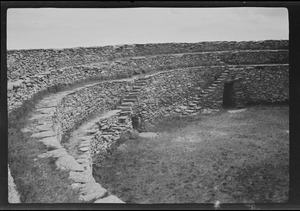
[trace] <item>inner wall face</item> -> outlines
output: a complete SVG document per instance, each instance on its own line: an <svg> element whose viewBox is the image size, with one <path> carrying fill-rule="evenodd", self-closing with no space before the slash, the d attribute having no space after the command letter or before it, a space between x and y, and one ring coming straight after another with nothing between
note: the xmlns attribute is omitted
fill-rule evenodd
<svg viewBox="0 0 300 211"><path fill-rule="evenodd" d="M227 65L211 66L176 69L167 70L160 73L156 73L147 79L142 81L138 80L133 84L134 91L139 90L138 97L133 106L132 128L141 131L149 131L148 126L141 128L142 124L150 125L163 119L171 114L177 115L182 114L182 110L176 110L180 107L186 107L187 110L195 107L193 103L202 106L201 108L236 108L244 108L248 103L285 102L288 100L288 65L284 62L288 61L286 56L283 64L268 64L272 60L266 59L263 64L231 65ZM137 146L144 147L139 144L147 140L140 140L135 143L133 139L120 146L121 151L117 151L116 154L96 165L95 164L94 173L96 179L104 184L108 182L107 188L111 188L112 191L128 203L176 203L168 197L161 201L152 196L154 201L148 200L142 197L150 196L151 192L138 199L134 192L127 193L123 192L116 186L111 184L113 179L115 184L119 182L117 176L110 177L110 175L121 175L129 170L125 170L117 165L112 169L107 166L111 166L111 162L119 161L119 165L127 165L132 166L131 160L124 163L120 161L125 159L126 154L123 150L130 146L136 149ZM261 203L273 200L262 197L255 199L245 195L246 199L242 199L243 195L241 195L237 198L223 198L227 202L237 203L254 200ZM125 176L121 179L124 184L118 184L126 189L125 185L130 183ZM213 202L212 198L208 199L203 196L203 200L198 203L207 203ZM254 124L244 120L237 124ZM283 202L287 197L273 199ZM127 166L132 172L138 170ZM157 174L150 171L148 176ZM188 203L189 199L185 199L182 203ZM131 187L131 189L142 191L142 188L135 189ZM227 117L229 122L234 121L229 119L233 117ZM136 157L134 163L141 158ZM152 149L147 145L147 151ZM127 152L131 155L137 152ZM106 177L104 172L110 172ZM189 138L182 137L182 141ZM249 59L252 56L248 51ZM135 177L133 172L129 175ZM288 123L283 125L288 128ZM264 50L264 56L268 55ZM138 85L144 88L138 89ZM134 172L140 176L141 173ZM153 120L160 117L160 120ZM126 97L124 102L128 102ZM247 60L250 64L251 59ZM164 127L163 124L159 127Z"/></svg>
<svg viewBox="0 0 300 211"><path fill-rule="evenodd" d="M181 203L250 202L282 202L287 200L288 168L288 129L288 106L253 107L249 104L284 103L289 102L288 27L288 13L286 8L136 8L106 9L62 8L8 9L7 16L7 88L9 125L17 125L27 118L24 112L28 107L27 101L42 100L33 109L39 120L29 119L21 132L34 130L34 137L51 135L51 139L34 138L45 145L45 151L33 150L33 142L21 139L21 133L9 132L9 147L11 175L18 179L17 187L25 203L39 202L41 198L46 199L45 203L77 201L72 199L67 200L74 187L82 187L79 198L85 202L108 203L124 202L145 203ZM41 183L48 188L46 192L38 189L40 179L32 162L32 157L44 153L54 153L54 149L63 145L68 152L65 158L53 163L59 168L71 168L68 173L73 183L69 190L66 184L53 184L53 176ZM95 181L89 168L94 164ZM38 173L49 175L45 169L39 169ZM21 157L24 164L21 168L17 160ZM21 184L30 184L31 189L25 188ZM39 109L45 105L52 108ZM77 46L103 46L99 47L81 47ZM151 131L156 133L138 134ZM101 186L108 188L108 193ZM64 177L58 180L63 183ZM195 122L199 116L201 121Z"/></svg>
<svg viewBox="0 0 300 211"><path fill-rule="evenodd" d="M118 155L120 147L133 140L139 140L138 134L128 132L134 128L140 132L154 131L160 128L161 132L171 124L174 130L181 120L172 122L172 117L190 117L211 112L206 109L221 109L223 105L232 108L241 108L250 103L279 103L288 101L288 41L283 41L262 42L237 42L205 43L193 44L198 51L185 48L186 44L164 44L164 49L158 44L123 46L115 48L85 48L72 50L68 49L56 51L51 50L17 51L9 51L8 57L11 70L8 75L9 79L8 88L8 99L10 113L21 106L23 101L37 94L45 89L44 84L51 86L70 85L83 82L87 80L97 80L101 82L74 89L61 100L56 109L57 113L52 120L57 131L59 140L67 141L68 133L77 127L84 120L92 114L97 113L102 117L92 129L97 131L93 136L90 149L85 147L81 150L87 150L92 156L95 169L93 173L97 181L104 186L111 183L101 176L105 167L104 163L109 161L109 156ZM45 71L41 73L38 68L28 72L19 73L20 69L16 62L20 60L35 65L37 60L32 59L31 54L42 56L47 54L67 61L52 63L43 63ZM129 199L113 187L106 186L125 201L144 203L144 199ZM89 55L75 66L63 66L73 62L76 54ZM213 199L203 196L199 197L206 203ZM160 200L154 198L147 202L155 203ZM236 50L224 50L227 45ZM112 175L117 175L124 170L120 169ZM144 155L136 155L136 161L140 159ZM162 202L166 203L170 202L168 198L164 198ZM258 202L272 199L259 198ZM131 148L139 146L139 142L133 144ZM58 69L50 70L56 64ZM216 128L212 134L219 134ZM164 122L167 117L171 118L168 122ZM149 177L154 171L148 171ZM177 199L185 203L186 199ZM276 197L275 201L284 199ZM240 202L242 199L231 199ZM184 145L179 149L187 149ZM178 49L174 55L173 49ZM152 150L150 145L146 150ZM183 136L180 140L188 139ZM200 146L193 146L196 150ZM166 169L160 173L167 173ZM200 128L196 131L205 131ZM153 156L158 157L154 152Z"/></svg>

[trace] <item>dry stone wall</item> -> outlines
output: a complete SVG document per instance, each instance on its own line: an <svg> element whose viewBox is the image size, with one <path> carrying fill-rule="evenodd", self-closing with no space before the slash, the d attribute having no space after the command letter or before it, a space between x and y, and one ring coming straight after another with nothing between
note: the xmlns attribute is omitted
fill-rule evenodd
<svg viewBox="0 0 300 211"><path fill-rule="evenodd" d="M31 76L21 76L20 74L19 80L12 82L8 81L7 91L8 99L8 107L9 113L14 109L20 107L25 100L29 100L31 98L36 94L50 87L58 85L70 85L79 83L85 81L101 80L105 80L130 77L132 74L127 69L123 69L119 70L115 68L111 68L110 69L111 65L106 65L99 64L91 66L83 66L69 67L65 68L42 73L36 75L32 74Z"/></svg>
<svg viewBox="0 0 300 211"><path fill-rule="evenodd" d="M176 53L183 53L204 52L211 51L244 50L250 50L248 49L257 50L285 49L286 51L288 48L288 40L267 40L265 41L256 41L238 42L234 41L212 42L187 43L171 43L149 44L138 44L134 45L133 49L136 55L144 56L145 55L167 54ZM120 50L123 48L120 46Z"/></svg>
<svg viewBox="0 0 300 211"><path fill-rule="evenodd" d="M121 98L124 94L132 82L124 80L125 81L113 81L100 83L95 85L84 88L70 94L63 98L59 105L57 107L56 114L56 118L55 122L59 125L59 137L61 137L73 128L76 124L92 114L97 112L99 114L103 113L112 109L119 103Z"/></svg>
<svg viewBox="0 0 300 211"><path fill-rule="evenodd" d="M134 71L146 73L155 71L160 70L168 70L172 69L188 67L205 66L228 65L249 64L277 64L288 63L288 51L284 50L280 51L262 51L264 52L250 50L252 51L220 52L212 52L185 54L158 55L152 56L139 57L135 57L128 59L121 59L125 63L129 63L131 67L135 67Z"/></svg>
<svg viewBox="0 0 300 211"><path fill-rule="evenodd" d="M114 146L116 146L117 142L120 138L122 134L132 131L132 126L131 119L128 115L125 119L120 120L120 116L121 110L112 110L100 118L93 127L96 131L94 135L90 150L91 157L93 158L92 164L100 165L106 155L111 153L115 149Z"/></svg>
<svg viewBox="0 0 300 211"><path fill-rule="evenodd" d="M233 69L232 74L239 78L245 79L243 83L245 87L248 97L248 102L258 103L262 103L285 102L289 100L289 65L278 65L274 66L251 66L243 68Z"/></svg>
<svg viewBox="0 0 300 211"><path fill-rule="evenodd" d="M8 76L9 80L13 80L20 74L27 74L31 73L35 74L56 69L73 66L94 63L108 61L118 58L162 54L187 53L212 51L245 50L271 50L273 49L278 50L283 49L288 50L288 40L268 40L266 41L234 42L211 42L189 43L175 43L153 44L141 44L131 45L109 46L100 47L78 48L54 49L15 50L11 50L7 52Z"/></svg>
<svg viewBox="0 0 300 211"><path fill-rule="evenodd" d="M141 91L137 101L133 108L134 115L142 116L143 120L146 124L152 121L155 117L160 116L165 116L169 115L182 113L181 108L186 107L190 101L191 97L196 95L215 79L226 67L206 67L186 68L167 71L160 73L151 76L147 83ZM188 114L188 112L183 112L183 113Z"/></svg>
<svg viewBox="0 0 300 211"><path fill-rule="evenodd" d="M289 100L289 74L288 65L248 65L244 66L238 65L232 66L206 67L177 69L179 70L168 71L154 75L148 81L148 83L140 93L137 102L134 106L133 114L141 117L143 122L141 127L146 127L155 117L172 115L190 115L204 108L221 108L223 103L224 84L228 79L235 78L241 78L242 81L240 86L238 92L242 99L243 103L263 103L286 102ZM143 130L147 130L147 128L139 128Z"/></svg>
<svg viewBox="0 0 300 211"><path fill-rule="evenodd" d="M87 48L36 50L18 50L8 51L7 57L8 73L8 108L9 112L14 109L20 107L24 101L29 99L37 93L53 86L78 83L83 81L96 80L104 80L129 77L135 74L148 73L156 71L187 67L235 64L241 64L288 63L287 41L275 41L272 48L268 41L264 42L257 42L223 43L213 42L208 45L207 43L185 44L162 44L166 49L162 48L160 44L147 44L142 48L138 45L109 46L103 47ZM161 55L151 56L155 48L157 49L157 54L168 53L172 55ZM229 52L234 46L236 50L242 50L245 52ZM213 52L209 53L201 51L216 51L226 49L226 52ZM262 49L268 51L257 52L256 49ZM147 48L149 54L141 57L145 53ZM247 50L248 47L253 47L253 49ZM130 58L134 55L139 57ZM173 54L178 52L182 54Z"/></svg>
<svg viewBox="0 0 300 211"><path fill-rule="evenodd" d="M247 102L283 102L289 100L288 89L289 84L288 77L288 41L266 41L262 42L206 42L189 44L185 43L176 44L172 43L162 44L129 45L53 50L45 50L9 51L7 56L8 60L8 108L9 114L39 92L58 85L69 85L92 80L103 81L74 89L70 92L65 91L51 108L41 107L39 112L49 116L43 120L43 116L37 117L42 123L38 129L46 132L38 133L38 136L55 136L55 147L59 145L64 136L80 122L94 113L102 114L109 113L99 119L92 125L90 133L92 138L82 144L82 149L90 156L98 155L95 157L101 160L101 156L108 152L120 137L122 133L132 130L131 117L136 115L140 117L145 127L158 116L175 115L192 115L204 108L219 108L222 104L222 98L224 83L227 79L232 77L243 78L240 91L247 93ZM70 176L81 182L81 177L76 174L84 170L78 168ZM148 73L147 78L137 79L131 76L142 73ZM58 149L69 159L72 159L59 146ZM67 166L68 162L59 161L63 164ZM93 180L91 176L87 176L89 180ZM122 80L107 81L122 78ZM88 143L90 148L85 148ZM113 110L117 108L121 110Z"/></svg>

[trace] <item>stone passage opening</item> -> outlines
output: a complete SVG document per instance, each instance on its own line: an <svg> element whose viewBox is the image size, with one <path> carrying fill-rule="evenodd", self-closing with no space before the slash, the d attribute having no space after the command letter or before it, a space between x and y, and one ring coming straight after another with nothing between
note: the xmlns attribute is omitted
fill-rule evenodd
<svg viewBox="0 0 300 211"><path fill-rule="evenodd" d="M224 84L223 101L223 107L226 108L234 108L236 106L235 97L234 86L234 82L225 82Z"/></svg>
<svg viewBox="0 0 300 211"><path fill-rule="evenodd" d="M131 118L132 122L132 126L134 130L138 130L138 129L140 125L140 118L138 116L134 116Z"/></svg>

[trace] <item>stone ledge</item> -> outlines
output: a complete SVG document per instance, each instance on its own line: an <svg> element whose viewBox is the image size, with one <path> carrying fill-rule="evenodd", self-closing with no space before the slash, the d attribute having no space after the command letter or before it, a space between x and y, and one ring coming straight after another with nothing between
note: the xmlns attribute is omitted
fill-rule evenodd
<svg viewBox="0 0 300 211"><path fill-rule="evenodd" d="M95 203L126 203L124 202L117 197L113 195L111 195L102 199L100 199L94 202Z"/></svg>

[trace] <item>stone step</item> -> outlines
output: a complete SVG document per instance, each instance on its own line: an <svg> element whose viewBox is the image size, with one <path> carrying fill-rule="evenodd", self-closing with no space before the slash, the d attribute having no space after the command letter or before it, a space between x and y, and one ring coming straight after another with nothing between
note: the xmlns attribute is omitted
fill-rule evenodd
<svg viewBox="0 0 300 211"><path fill-rule="evenodd" d="M128 118L127 116L119 116L118 118L118 122L121 123L125 122Z"/></svg>
<svg viewBox="0 0 300 211"><path fill-rule="evenodd" d="M135 102L136 100L136 98L126 98L121 101L123 102Z"/></svg>
<svg viewBox="0 0 300 211"><path fill-rule="evenodd" d="M137 100L138 99L138 95L126 95L125 98L128 99L133 99ZM127 102L128 102L128 101L127 100Z"/></svg>
<svg viewBox="0 0 300 211"><path fill-rule="evenodd" d="M127 116L132 112L128 111L121 111L119 115L120 116Z"/></svg>
<svg viewBox="0 0 300 211"><path fill-rule="evenodd" d="M148 78L140 78L135 81L136 82L147 82L148 80Z"/></svg>
<svg viewBox="0 0 300 211"><path fill-rule="evenodd" d="M132 107L118 106L118 109L121 109L123 111L132 111Z"/></svg>
<svg viewBox="0 0 300 211"><path fill-rule="evenodd" d="M139 86L143 86L148 83L145 81L136 81L135 80L134 85Z"/></svg>
<svg viewBox="0 0 300 211"><path fill-rule="evenodd" d="M210 87L205 90L205 91L212 92L210 91L215 91L216 87Z"/></svg>
<svg viewBox="0 0 300 211"><path fill-rule="evenodd" d="M201 107L189 107L189 111L190 110L196 111L201 110Z"/></svg>
<svg viewBox="0 0 300 211"><path fill-rule="evenodd" d="M133 86L132 89L135 90L141 90L143 86Z"/></svg>
<svg viewBox="0 0 300 211"><path fill-rule="evenodd" d="M125 97L130 98L137 98L138 94L139 93L134 93L128 92L125 96Z"/></svg>
<svg viewBox="0 0 300 211"><path fill-rule="evenodd" d="M148 84L145 82L135 82L135 86L139 86L142 87Z"/></svg>
<svg viewBox="0 0 300 211"><path fill-rule="evenodd" d="M203 97L207 97L209 95L207 94L202 94L199 96Z"/></svg>
<svg viewBox="0 0 300 211"><path fill-rule="evenodd" d="M127 93L129 94L139 94L140 92L140 90L132 90Z"/></svg>
<svg viewBox="0 0 300 211"><path fill-rule="evenodd" d="M131 107L135 104L132 102L122 102L120 106Z"/></svg>

